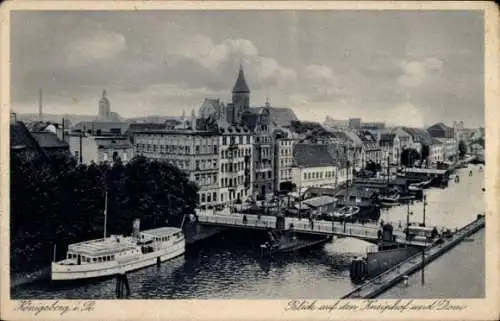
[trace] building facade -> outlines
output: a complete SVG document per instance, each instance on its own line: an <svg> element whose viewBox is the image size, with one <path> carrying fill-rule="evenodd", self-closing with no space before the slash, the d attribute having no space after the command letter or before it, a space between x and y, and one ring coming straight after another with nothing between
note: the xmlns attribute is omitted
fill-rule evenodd
<svg viewBox="0 0 500 321"><path fill-rule="evenodd" d="M179 129L177 130L162 130L136 131L134 134L135 150L137 155L141 155L150 159L163 160L168 162L176 166L188 175L188 179L196 183L199 187L198 198L200 208L214 207L223 203L226 201L224 197L227 193L221 187L220 160L220 134L216 131L186 129L186 130Z"/></svg>
<svg viewBox="0 0 500 321"><path fill-rule="evenodd" d="M134 156L134 147L130 142L128 137L124 135L112 136L114 135L100 136L96 136L84 133L74 132L68 135L69 151L79 163L86 164L107 162L111 164L119 160L123 163L130 161Z"/></svg>
<svg viewBox="0 0 500 321"><path fill-rule="evenodd" d="M219 159L220 185L220 195L219 202L224 205L229 205L242 203L252 196L253 192L253 164L254 138L251 132L246 128L230 125L225 127L221 127L219 131L219 151L218 155Z"/></svg>
<svg viewBox="0 0 500 321"><path fill-rule="evenodd" d="M445 146L439 139L433 138L432 143L430 147L430 151L429 160L431 164L435 164L439 162L444 162L445 160Z"/></svg>
<svg viewBox="0 0 500 321"><path fill-rule="evenodd" d="M396 165L400 163L401 151L401 145L398 136L392 133L385 133L380 135L379 141L379 145L381 149L383 159L382 164L383 167L387 167L389 165Z"/></svg>

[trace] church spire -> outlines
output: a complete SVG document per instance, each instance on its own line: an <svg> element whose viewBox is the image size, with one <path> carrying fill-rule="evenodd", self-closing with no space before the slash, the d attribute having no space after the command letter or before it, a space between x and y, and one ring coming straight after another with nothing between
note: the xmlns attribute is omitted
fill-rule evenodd
<svg viewBox="0 0 500 321"><path fill-rule="evenodd" d="M250 93L250 92L249 88L245 79L242 62L241 64L240 62L240 66L237 79L232 90L233 94L236 93Z"/></svg>

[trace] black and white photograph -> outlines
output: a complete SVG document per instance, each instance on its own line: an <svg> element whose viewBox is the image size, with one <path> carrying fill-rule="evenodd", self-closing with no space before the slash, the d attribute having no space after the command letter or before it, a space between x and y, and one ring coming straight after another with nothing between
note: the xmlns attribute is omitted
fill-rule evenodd
<svg viewBox="0 0 500 321"><path fill-rule="evenodd" d="M492 284L486 278L488 264L498 267L496 249L486 249L486 222L499 212L487 207L487 195L496 195L487 179L496 163L487 162L486 145L486 122L497 120L498 102L486 109L485 2L482 9L425 10L271 9L256 6L253 10L208 8L136 10L98 9L10 10L9 17L8 105L2 104L2 115L11 115L1 142L9 145L10 155L1 155L6 178L1 201L8 202L6 223L8 262L1 265L10 282L3 290L17 311L46 318L61 300L84 300L79 310L90 310L105 300L284 300L282 311L325 309L317 300L353 301L354 307L393 299L390 309L418 310L416 300L427 299L426 310L462 310L453 300L486 299ZM57 300L50 307L37 306L36 300Z"/></svg>

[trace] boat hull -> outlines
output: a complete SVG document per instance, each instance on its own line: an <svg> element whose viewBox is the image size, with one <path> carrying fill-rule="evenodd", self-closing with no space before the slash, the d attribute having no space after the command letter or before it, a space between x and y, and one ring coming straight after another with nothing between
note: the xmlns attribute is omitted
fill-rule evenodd
<svg viewBox="0 0 500 321"><path fill-rule="evenodd" d="M53 281L76 280L98 278L120 274L136 270L172 259L185 253L185 241L175 244L167 249L163 249L150 253L144 254L136 258L123 262L116 261L96 264L66 265L53 262L51 266L51 278Z"/></svg>

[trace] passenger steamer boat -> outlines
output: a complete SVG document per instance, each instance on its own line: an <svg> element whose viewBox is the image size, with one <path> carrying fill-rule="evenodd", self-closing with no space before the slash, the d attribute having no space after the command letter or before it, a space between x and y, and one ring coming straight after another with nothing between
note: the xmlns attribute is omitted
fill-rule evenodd
<svg viewBox="0 0 500 321"><path fill-rule="evenodd" d="M185 240L181 229L173 227L163 227L155 229L146 230L129 237L115 235L105 238L78 243L69 245L66 259L51 264L51 280L71 280L93 278L116 275L156 264L160 262L166 261L183 254L185 250Z"/></svg>
<svg viewBox="0 0 500 321"><path fill-rule="evenodd" d="M71 280L95 278L116 275L153 265L182 255L185 251L185 238L180 228L172 227L162 227L148 230L140 231L140 222L137 218L133 224L133 232L131 236L112 235L106 238L106 229L104 233L104 238L87 241L69 245L65 259L51 264L51 280Z"/></svg>

